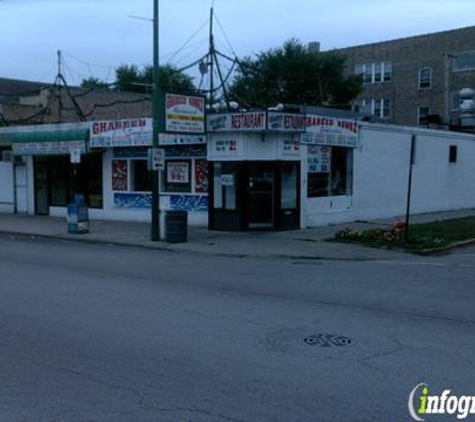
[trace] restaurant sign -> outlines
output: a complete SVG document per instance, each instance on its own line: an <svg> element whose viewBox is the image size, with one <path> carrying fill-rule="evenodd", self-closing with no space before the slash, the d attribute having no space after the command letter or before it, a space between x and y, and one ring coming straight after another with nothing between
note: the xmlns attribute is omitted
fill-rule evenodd
<svg viewBox="0 0 475 422"><path fill-rule="evenodd" d="M170 133L203 134L205 133L205 98L203 97L179 95L175 94L166 94L165 103L165 132Z"/></svg>
<svg viewBox="0 0 475 422"><path fill-rule="evenodd" d="M208 131L215 132L244 131L263 131L267 129L266 120L266 111L261 112L246 112L240 113L218 114L208 116L207 121L207 127Z"/></svg>
<svg viewBox="0 0 475 422"><path fill-rule="evenodd" d="M342 119L332 117L312 115L308 115L306 118L306 132L302 134L301 144L316 145L333 146L350 147L354 148L358 147L358 124L356 120Z"/></svg>
<svg viewBox="0 0 475 422"><path fill-rule="evenodd" d="M99 121L91 123L90 136L90 146L94 148L117 147L152 146L152 118L136 118L134 119L125 119L113 121Z"/></svg>

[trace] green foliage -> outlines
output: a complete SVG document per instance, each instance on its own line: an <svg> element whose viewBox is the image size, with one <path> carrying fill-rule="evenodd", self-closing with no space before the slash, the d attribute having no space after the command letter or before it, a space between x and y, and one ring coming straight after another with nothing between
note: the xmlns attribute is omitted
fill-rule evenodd
<svg viewBox="0 0 475 422"><path fill-rule="evenodd" d="M266 107L274 106L279 103L292 104L341 106L346 105L361 92L362 80L360 76L345 76L346 57L333 52L312 53L298 40L292 39L284 43L283 47L273 49L260 53L255 58L249 57L243 59L230 89L230 96L236 101L244 105L256 107Z"/></svg>
<svg viewBox="0 0 475 422"><path fill-rule="evenodd" d="M122 65L116 69L116 78L117 88L122 91L137 92L143 93L152 91L153 75L153 67L148 65L140 68L135 65ZM195 89L192 78L184 73L179 71L174 67L170 65L166 65L159 68L159 80L160 88L178 93L192 93Z"/></svg>
<svg viewBox="0 0 475 422"><path fill-rule="evenodd" d="M109 88L109 84L107 82L103 81L98 78L92 76L90 77L82 80L81 84L81 88L88 89L96 88L107 89Z"/></svg>

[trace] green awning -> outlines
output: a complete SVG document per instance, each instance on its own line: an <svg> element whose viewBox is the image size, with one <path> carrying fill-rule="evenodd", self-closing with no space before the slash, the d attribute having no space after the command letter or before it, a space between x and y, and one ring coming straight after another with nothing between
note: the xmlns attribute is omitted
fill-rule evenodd
<svg viewBox="0 0 475 422"><path fill-rule="evenodd" d="M0 146L9 146L12 144L12 140L13 134L11 133L0 133Z"/></svg>
<svg viewBox="0 0 475 422"><path fill-rule="evenodd" d="M15 155L61 155L70 154L73 150L78 150L82 153L86 153L87 149L86 147L89 139L89 130L70 130L43 132L25 132L15 133L12 138L12 150Z"/></svg>

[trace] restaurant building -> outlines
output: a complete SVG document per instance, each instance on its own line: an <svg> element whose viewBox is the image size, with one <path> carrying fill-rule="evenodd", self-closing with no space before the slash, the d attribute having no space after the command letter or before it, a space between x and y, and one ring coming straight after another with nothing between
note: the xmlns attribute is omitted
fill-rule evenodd
<svg viewBox="0 0 475 422"><path fill-rule="evenodd" d="M406 210L412 147L414 145L411 212L420 213L475 208L475 136L467 134L365 122L358 116L308 108L299 112L259 111L208 115L206 133L169 132L161 135L160 142L165 154L160 186L161 210L188 210L190 225L208 226L211 230L285 230L404 215ZM90 217L96 219L149 222L151 217L151 192L147 155L152 143L152 119L145 117L91 122L8 127L0 128L0 211L65 217L67 205L76 193L83 194L89 207Z"/></svg>

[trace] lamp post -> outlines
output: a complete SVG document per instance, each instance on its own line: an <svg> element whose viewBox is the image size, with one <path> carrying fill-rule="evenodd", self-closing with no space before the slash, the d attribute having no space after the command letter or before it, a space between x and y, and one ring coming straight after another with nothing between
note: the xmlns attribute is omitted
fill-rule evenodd
<svg viewBox="0 0 475 422"><path fill-rule="evenodd" d="M152 145L154 149L159 147L159 112L160 114L159 105L160 100L159 85L159 0L154 0L153 23L153 101L152 105L153 111L153 134ZM159 218L160 210L160 195L159 191L160 185L160 170L152 169L152 205L151 228L151 241L160 241L160 222Z"/></svg>

